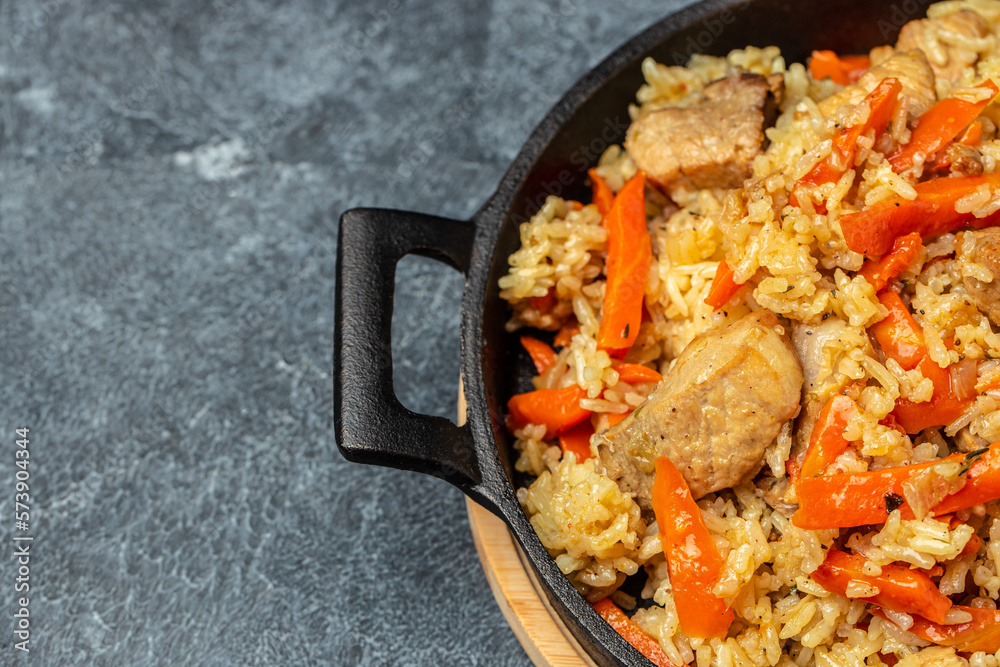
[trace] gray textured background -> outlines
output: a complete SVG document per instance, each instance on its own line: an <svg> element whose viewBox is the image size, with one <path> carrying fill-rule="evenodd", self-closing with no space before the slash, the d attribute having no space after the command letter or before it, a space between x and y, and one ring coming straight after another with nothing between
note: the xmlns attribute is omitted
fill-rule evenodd
<svg viewBox="0 0 1000 667"><path fill-rule="evenodd" d="M13 515L15 427L31 428L31 654L14 651L10 619L0 634L0 663L52 665L529 664L494 602L474 551L461 494L433 478L345 463L332 435L332 361L336 214L354 206L387 206L467 218L485 200L533 127L571 83L628 37L683 4L684 0L644 0L624 5L594 0L460 2L450 1L297 2L217 0L206 5L51 0L0 4L0 507L0 606L9 620L14 608ZM459 277L431 261L407 258L401 265L394 338L398 396L415 411L451 416L455 410Z"/></svg>

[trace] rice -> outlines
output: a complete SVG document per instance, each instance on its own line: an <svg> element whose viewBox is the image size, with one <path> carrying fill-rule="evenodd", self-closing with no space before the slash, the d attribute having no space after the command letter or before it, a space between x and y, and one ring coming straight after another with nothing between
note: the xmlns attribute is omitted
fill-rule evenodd
<svg viewBox="0 0 1000 667"><path fill-rule="evenodd" d="M889 314L870 278L858 273L867 258L849 248L840 222L845 216L885 200L914 201L918 184L938 168L935 155L917 155L912 166L897 173L887 155L911 140L916 101L905 95L896 101L885 132L860 134L851 161L834 149L839 130L868 120L873 111L863 97L830 80L815 81L801 63L788 63L776 47L747 47L722 57L694 56L685 68L646 60L640 65L645 81L628 112L636 120L668 107L695 107L707 83L745 72L784 77L779 117L765 133L769 145L753 159L750 178L738 189L678 188L673 201L647 188L646 209L653 256L643 295L644 314L634 343L621 361L597 344L607 284L607 236L598 207L552 196L520 229L521 243L499 285L512 309L509 330L530 327L560 334L564 341L548 369L534 379L534 389L580 388L579 407L591 413L589 425L597 435L644 406L657 383L621 381L620 361L668 374L674 361L699 334L725 326L762 307L780 316L783 335L815 336L799 420L786 422L762 456L757 477L698 499L698 510L723 563L710 591L732 609L735 619L727 636L704 640L683 634L658 523L608 476L595 435L586 461L579 461L538 423L515 428L516 470L527 476L517 494L543 544L583 596L592 601L611 595L676 664L737 666L883 665L891 654L900 664L998 666L1000 655L935 646L920 637L919 615L887 609L873 616L870 598L883 592L871 580L851 580L840 596L823 588L818 573L832 548L863 556L865 577L880 577L885 567L904 565L930 573L940 592L973 609L996 609L1000 588L1000 502L991 502L937 517L933 506L965 486L968 467L958 460L937 461L953 453L966 454L1000 439L1000 331L972 290L997 279L989 263L977 258L978 235L962 232L926 237L916 259L891 283L922 332L927 357L955 382L962 367L976 394L948 424L907 435L896 420L899 405L934 410L937 375L925 365L903 364L875 343L874 327ZM834 392L849 395L858 409L841 433L849 445L829 462L825 474L863 474L903 465L927 464L901 485L908 515L896 508L881 525L808 531L789 519L797 502L791 469L809 444L807 424ZM974 104L984 99L983 79L1000 76L1000 0L951 0L930 6L927 19L910 29L936 72L968 60L951 79L936 76L933 94ZM974 146L985 175L1000 172L999 110L995 103L984 111L983 138ZM638 172L635 159L615 144L598 160L597 173L615 193ZM981 219L1000 211L1000 189L983 185L958 198L953 210ZM718 310L705 303L724 258L741 289ZM987 27L985 36L969 36L946 21L973 11ZM800 182L822 164L834 165L837 175L827 182ZM945 616L948 624L968 623L972 615L954 608ZM873 67L895 54L891 46L871 51ZM643 579L633 588L619 589L632 576Z"/></svg>

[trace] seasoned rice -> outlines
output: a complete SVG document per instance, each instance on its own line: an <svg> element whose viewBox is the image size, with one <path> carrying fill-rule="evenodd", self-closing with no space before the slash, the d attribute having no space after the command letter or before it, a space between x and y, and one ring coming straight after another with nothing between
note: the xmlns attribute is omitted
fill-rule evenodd
<svg viewBox="0 0 1000 667"><path fill-rule="evenodd" d="M1000 588L1000 503L988 502L948 517L933 517L932 507L966 483L961 462L930 463L953 452L1000 440L1000 329L969 295L969 280L990 284L998 278L988 266L973 260L974 236L957 232L925 238L918 259L896 277L895 287L923 331L929 360L949 373L971 368L977 396L952 424L905 435L892 420L897 401L930 406L935 386L926 367L905 368L874 345L868 331L889 312L861 270L866 257L847 246L840 218L885 200L913 201L931 158L918 155L913 166L897 174L886 155L911 140L914 114L907 97L900 98L884 136L859 138L853 162L833 181L792 190L800 179L832 156L837 129L863 122L871 112L866 101L823 110L844 87L829 80L816 81L801 63L791 63L774 47L737 49L724 58L696 54L685 68L645 60L641 66L645 81L629 111L633 121L666 108L695 106L709 82L746 72L784 77L779 117L766 132L768 147L753 160L751 177L739 189L679 189L672 200L647 188L647 213L653 256L644 295L645 315L636 340L623 360L665 373L694 338L764 307L781 317L783 329L824 326L838 332L817 348L816 370L803 399L823 402L835 392L850 392L858 407L842 435L853 444L831 464L828 473L859 473L924 462L929 466L905 483L902 494L913 515L892 511L883 525L809 531L792 523L790 510L749 481L699 498L698 507L724 563L711 592L732 607L736 619L725 638L687 638L681 628L657 522L604 473L598 456L579 461L536 423L515 429L516 469L527 476L517 495L541 541L582 595L593 602L611 594L675 664L738 666L967 665L997 667L1000 655L932 645L912 632L913 615L887 610L884 619L872 613L866 599L880 592L869 583L852 580L842 596L827 591L812 577L834 546L867 558L866 575L893 563L932 572L942 593L971 608L996 609ZM510 332L526 327L568 335L549 368L534 379L534 389L580 388L596 434L645 403L656 384L621 382L614 358L597 344L607 279L608 238L598 206L551 197L520 229L521 244L499 286L511 307ZM935 80L934 96L979 102L987 77L1000 81L1000 0L950 0L932 5L918 30L931 67L945 67L958 48L976 63L961 70L953 81ZM764 452L762 471L778 489L791 487L788 465L802 446L790 420ZM1000 172L999 103L984 110L983 135L976 147L985 175ZM614 144L599 159L596 173L617 193L638 169L624 148ZM1000 190L984 185L959 198L954 211L982 218L1000 211ZM724 306L715 310L705 302L724 258L742 289ZM937 22L962 11L975 12L988 28L983 38L959 34ZM893 55L889 46L871 51L873 67ZM640 588L618 589L635 574L645 578ZM972 616L955 608L948 622L968 622Z"/></svg>

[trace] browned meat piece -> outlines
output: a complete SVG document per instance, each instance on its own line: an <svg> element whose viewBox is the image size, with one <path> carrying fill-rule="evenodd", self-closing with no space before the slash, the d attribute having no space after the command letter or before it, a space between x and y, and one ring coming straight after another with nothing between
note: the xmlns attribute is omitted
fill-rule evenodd
<svg viewBox="0 0 1000 667"><path fill-rule="evenodd" d="M1000 324L1000 228L992 227L981 230L964 232L957 245L960 250L960 258L983 266L993 274L994 279L990 282L983 282L971 276L964 276L963 282L970 300L976 306L995 324ZM970 250L966 244L970 234L975 241Z"/></svg>
<svg viewBox="0 0 1000 667"><path fill-rule="evenodd" d="M770 506L787 518L791 518L797 508L797 504L789 501L795 497L791 482L788 477L776 478L769 474L762 476L755 481L756 495L761 498Z"/></svg>
<svg viewBox="0 0 1000 667"><path fill-rule="evenodd" d="M984 169L980 153L976 148L959 143L951 143L945 151L945 160L950 163L949 174L953 176L977 176L982 174Z"/></svg>
<svg viewBox="0 0 1000 667"><path fill-rule="evenodd" d="M832 116L840 106L857 104L885 78L894 77L900 81L903 94L909 97L909 111L911 115L918 116L931 107L936 102L936 96L933 71L924 53L918 49L897 53L865 73L858 82L825 99L818 104L820 111L827 117Z"/></svg>
<svg viewBox="0 0 1000 667"><path fill-rule="evenodd" d="M771 115L774 97L768 79L758 74L743 73L710 83L703 91L704 101L694 107L661 109L639 118L628 129L625 147L632 160L653 180L672 193L675 186L685 188L737 188L750 176L753 158L760 153L763 142L766 116Z"/></svg>
<svg viewBox="0 0 1000 667"><path fill-rule="evenodd" d="M735 485L756 473L761 467L765 450L777 435L783 424L797 413L803 379L801 367L787 336L777 331L780 325L774 313L759 310L724 328L699 334L684 350L649 399L622 422L602 434L598 448L603 469L625 491L634 494L641 508L650 509L655 459L666 454L686 479L695 498Z"/></svg>
<svg viewBox="0 0 1000 667"><path fill-rule="evenodd" d="M935 76L954 82L959 81L965 68L975 65L980 55L975 51L960 45L961 39L981 40L989 34L989 28L984 18L977 13L970 10L965 9L936 18L930 18L911 21L902 27L896 46L900 50L920 49L926 54Z"/></svg>
<svg viewBox="0 0 1000 667"><path fill-rule="evenodd" d="M983 449L989 446L990 442L986 439L972 433L969 427L967 426L957 432L954 439L959 451L963 453L967 453Z"/></svg>

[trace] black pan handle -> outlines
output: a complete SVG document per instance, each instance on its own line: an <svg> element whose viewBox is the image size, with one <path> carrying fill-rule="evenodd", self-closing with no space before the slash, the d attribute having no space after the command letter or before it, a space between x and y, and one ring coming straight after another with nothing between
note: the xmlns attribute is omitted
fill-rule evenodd
<svg viewBox="0 0 1000 667"><path fill-rule="evenodd" d="M426 473L444 479L469 493L481 480L470 426L458 426L444 418L417 414L403 407L393 392L391 332L396 262L406 254L415 253L441 261L467 274L475 226L470 223L411 212L379 209L354 209L343 214L340 221L338 249L334 354L334 419L338 448L348 460Z"/></svg>

